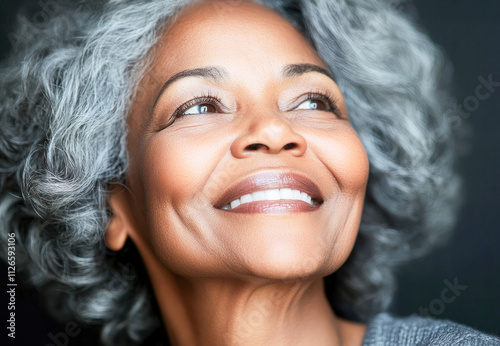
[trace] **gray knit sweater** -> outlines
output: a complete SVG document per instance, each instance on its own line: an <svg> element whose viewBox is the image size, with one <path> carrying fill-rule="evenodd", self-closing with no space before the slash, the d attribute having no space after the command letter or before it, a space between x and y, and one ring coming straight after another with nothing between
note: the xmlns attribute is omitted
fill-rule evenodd
<svg viewBox="0 0 500 346"><path fill-rule="evenodd" d="M382 313L374 317L369 325L364 339L363 346L378 346L395 345L399 346L414 345L418 345L422 346L427 345L462 345L471 346L475 345L482 346L500 346L500 338L490 335L482 333L476 330L460 324L445 320L436 320L429 318L424 318L417 316L402 318L393 317L386 313Z"/></svg>

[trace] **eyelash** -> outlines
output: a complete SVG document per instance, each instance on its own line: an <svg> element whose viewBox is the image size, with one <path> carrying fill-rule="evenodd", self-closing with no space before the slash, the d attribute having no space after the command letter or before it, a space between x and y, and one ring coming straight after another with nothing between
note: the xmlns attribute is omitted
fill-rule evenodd
<svg viewBox="0 0 500 346"><path fill-rule="evenodd" d="M225 108L222 104L221 97L218 95L209 93L196 97L189 101L188 101L176 109L173 114L172 119L176 119L185 116L184 112L190 108L197 105L205 103L212 103L216 108L221 109ZM336 100L329 91L315 91L307 93L305 98L301 102L299 105L304 102L311 100L319 99L325 101L329 109L324 111L332 112L340 117L339 110Z"/></svg>
<svg viewBox="0 0 500 346"><path fill-rule="evenodd" d="M213 94L209 93L196 97L189 101L188 101L175 110L172 118L175 119L185 116L184 112L190 108L199 104L208 103L213 103L216 108L223 109L221 98L219 95Z"/></svg>

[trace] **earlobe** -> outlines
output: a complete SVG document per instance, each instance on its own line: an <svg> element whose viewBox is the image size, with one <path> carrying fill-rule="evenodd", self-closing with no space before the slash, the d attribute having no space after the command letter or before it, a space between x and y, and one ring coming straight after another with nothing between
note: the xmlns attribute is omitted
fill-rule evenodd
<svg viewBox="0 0 500 346"><path fill-rule="evenodd" d="M110 187L111 191L108 202L112 212L107 230L105 236L105 242L108 248L114 251L118 251L122 249L129 235L132 226L129 221L129 217L128 213L130 209L128 205L129 201L126 194L128 193L124 187L120 185L114 185Z"/></svg>

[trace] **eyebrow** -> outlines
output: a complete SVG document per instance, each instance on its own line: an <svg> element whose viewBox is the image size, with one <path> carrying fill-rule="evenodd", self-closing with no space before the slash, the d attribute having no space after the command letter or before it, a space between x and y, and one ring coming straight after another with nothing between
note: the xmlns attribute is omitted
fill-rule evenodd
<svg viewBox="0 0 500 346"><path fill-rule="evenodd" d="M180 79L188 77L200 77L208 79L213 81L217 83L224 79L228 74L226 69L218 67L206 67L204 68L188 69L175 74L167 80L160 90L157 96L152 108L153 112L160 98L166 89L173 83Z"/></svg>
<svg viewBox="0 0 500 346"><path fill-rule="evenodd" d="M317 72L325 75L331 79L334 80L333 76L325 69L319 66L312 64L292 64L287 66L283 69L282 74L282 78L289 78L299 76L309 72Z"/></svg>
<svg viewBox="0 0 500 346"><path fill-rule="evenodd" d="M214 67L208 67L185 70L175 74L167 80L160 90L156 98L152 108L152 114L160 98L166 89L173 83L180 79L188 77L200 77L211 80L216 83L219 83L226 78L229 74L225 68L212 66ZM333 76L325 69L317 65L304 63L306 64L291 64L284 67L281 73L281 77L285 79L297 77L310 72L317 72L327 76L334 81Z"/></svg>

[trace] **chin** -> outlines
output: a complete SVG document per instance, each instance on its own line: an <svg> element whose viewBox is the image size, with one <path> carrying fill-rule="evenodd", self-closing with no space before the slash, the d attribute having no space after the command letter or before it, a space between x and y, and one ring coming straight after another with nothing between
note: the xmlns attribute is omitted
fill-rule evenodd
<svg viewBox="0 0 500 346"><path fill-rule="evenodd" d="M295 246L281 243L266 247L257 249L245 262L247 271L250 276L262 279L275 280L291 280L324 277L334 272L342 263L338 264L327 254L315 247L301 247L299 243Z"/></svg>

